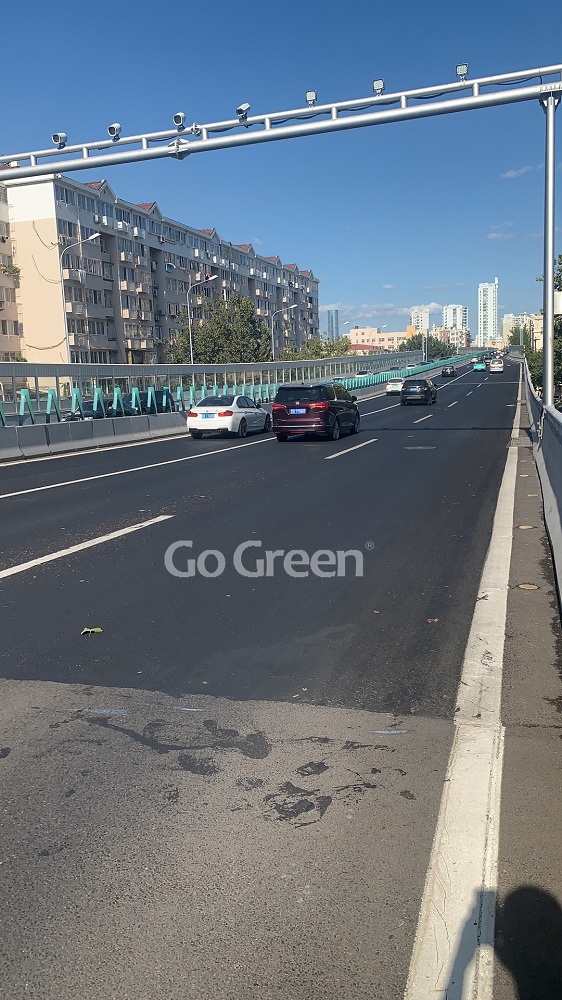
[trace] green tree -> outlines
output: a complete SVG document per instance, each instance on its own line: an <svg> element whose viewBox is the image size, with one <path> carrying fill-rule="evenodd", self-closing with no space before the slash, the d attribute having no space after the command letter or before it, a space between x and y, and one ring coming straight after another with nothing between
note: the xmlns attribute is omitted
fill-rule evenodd
<svg viewBox="0 0 562 1000"><path fill-rule="evenodd" d="M333 357L340 357L349 352L350 342L348 338L341 337L335 340L326 340L318 338L313 338L306 341L300 349L292 347L283 349L279 354L278 359L285 361L308 360L314 360Z"/></svg>
<svg viewBox="0 0 562 1000"><path fill-rule="evenodd" d="M533 350L533 343L529 326L526 324L521 325L519 324L515 324L511 331L509 339L509 344L513 346L518 346L523 344L526 353Z"/></svg>
<svg viewBox="0 0 562 1000"><path fill-rule="evenodd" d="M438 359L442 357L452 357L457 353L455 348L450 345L446 345L436 338L429 335L426 338L427 360L431 360ZM401 351L423 351L422 333L419 333L410 338L399 346Z"/></svg>
<svg viewBox="0 0 562 1000"><path fill-rule="evenodd" d="M211 303L208 312L208 319L202 323L192 323L192 331L194 362L198 364L247 363L271 360L270 334L267 325L256 316L254 304L249 297L234 294L228 302L219 297ZM190 358L189 327L186 314L180 315L181 331L177 338L167 346L167 360L176 363L189 364Z"/></svg>

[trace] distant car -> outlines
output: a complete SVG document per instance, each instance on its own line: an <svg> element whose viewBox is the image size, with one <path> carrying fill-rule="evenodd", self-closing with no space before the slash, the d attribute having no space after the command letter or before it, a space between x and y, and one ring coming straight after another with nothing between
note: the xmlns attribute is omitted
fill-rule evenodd
<svg viewBox="0 0 562 1000"><path fill-rule="evenodd" d="M191 407L187 416L187 427L193 439L200 439L206 433L234 434L243 439L249 432L268 433L271 429L271 417L261 404L243 395L229 395L205 396L199 403Z"/></svg>
<svg viewBox="0 0 562 1000"><path fill-rule="evenodd" d="M453 365L443 367L441 374L441 378L456 377L456 370Z"/></svg>
<svg viewBox="0 0 562 1000"><path fill-rule="evenodd" d="M490 363L490 373L500 373L504 371L504 361L500 358L495 358Z"/></svg>
<svg viewBox="0 0 562 1000"><path fill-rule="evenodd" d="M401 405L406 405L411 402L416 403L423 403L430 405L437 402L437 391L432 379L410 379L404 382L401 392Z"/></svg>
<svg viewBox="0 0 562 1000"><path fill-rule="evenodd" d="M363 376L367 376L371 374L372 373L368 370L360 370L355 373L356 377Z"/></svg>
<svg viewBox="0 0 562 1000"><path fill-rule="evenodd" d="M476 361L473 365L473 370L476 371L486 371L486 366L485 362L477 360Z"/></svg>
<svg viewBox="0 0 562 1000"><path fill-rule="evenodd" d="M162 390L155 390L156 413L161 413L168 412L171 406L171 411L176 411L177 407L175 402L171 393L166 393ZM139 392L140 404L140 412L137 404L133 404L132 394L127 394L123 399L124 405L131 410L131 415L148 414L148 391ZM166 405L164 397L167 396Z"/></svg>
<svg viewBox="0 0 562 1000"><path fill-rule="evenodd" d="M342 385L333 382L317 383L308 382L300 385L292 384L280 385L277 392L272 406L273 430L279 442L286 442L289 435L302 435L311 434L338 440L342 432L357 433L360 425L360 416L355 396L350 395Z"/></svg>
<svg viewBox="0 0 562 1000"><path fill-rule="evenodd" d="M403 377L394 377L389 379L386 385L386 395L400 394L403 385L405 380Z"/></svg>
<svg viewBox="0 0 562 1000"><path fill-rule="evenodd" d="M409 369L412 369L418 367L418 365L413 363L411 363L406 366L408 370Z"/></svg>
<svg viewBox="0 0 562 1000"><path fill-rule="evenodd" d="M108 410L112 402L112 399L107 398L103 400L103 410L98 406L94 413L94 405L93 401L85 401L82 403L84 415L83 419L79 408L73 411L68 411L61 416L62 422L69 422L84 419L85 420L102 419L109 415Z"/></svg>
<svg viewBox="0 0 562 1000"><path fill-rule="evenodd" d="M477 363L478 362L478 358L477 357L473 357L472 359L471 357L471 362L473 365Z"/></svg>

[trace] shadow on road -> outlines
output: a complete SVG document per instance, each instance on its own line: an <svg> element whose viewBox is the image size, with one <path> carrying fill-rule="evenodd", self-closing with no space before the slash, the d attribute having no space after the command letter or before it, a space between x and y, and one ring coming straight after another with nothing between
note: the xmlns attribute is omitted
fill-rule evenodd
<svg viewBox="0 0 562 1000"><path fill-rule="evenodd" d="M559 1000L562 996L562 910L556 898L548 892L536 886L525 885L517 888L498 901L496 909L496 925L495 944L496 954L512 976L517 988L519 1000Z"/></svg>
<svg viewBox="0 0 562 1000"><path fill-rule="evenodd" d="M476 892L472 909L465 922L460 940L449 972L447 996L451 1000L459 1000L464 994L466 972L473 960L477 948L484 949L494 947L496 956L511 975L518 1000L562 1000L562 909L553 895L537 886L522 885L507 894L503 899L490 891ZM495 910L495 927L492 919Z"/></svg>

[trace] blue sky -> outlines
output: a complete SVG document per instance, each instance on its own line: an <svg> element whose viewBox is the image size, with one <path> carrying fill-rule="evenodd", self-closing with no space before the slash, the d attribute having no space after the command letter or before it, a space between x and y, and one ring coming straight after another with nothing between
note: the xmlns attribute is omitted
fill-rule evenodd
<svg viewBox="0 0 562 1000"><path fill-rule="evenodd" d="M541 303L543 200L544 114L537 102L206 153L178 162L173 160L106 168L102 173L119 196L136 203L156 200L164 213L198 228L214 227L228 242L253 244L257 252L311 269L320 281L321 329L326 330L325 308L339 307L340 324L387 326L388 331L405 329L411 305L433 304L432 320L440 322L440 306L449 303L468 305L472 334L477 335L477 283L498 277L500 313L539 310ZM312 3L215 0L214 4L138 0L134 5L100 0L89 6L61 0L54 6L33 0L25 4L11 4L3 11L3 122L1 154L48 147L52 131L65 130L71 143L105 138L108 123L121 121L124 135L167 128L175 111L185 111L187 123L231 119L238 104L248 101L256 114L305 106L304 92L315 88L320 104L371 96L373 78L384 77L387 92L453 82L456 62L468 61L470 78L562 63L562 4L557 0L521 5L503 0L385 4L370 0ZM557 140L557 253L562 252L562 141ZM73 175L82 180L102 179L98 170ZM557 111L557 131L562 131L562 110Z"/></svg>

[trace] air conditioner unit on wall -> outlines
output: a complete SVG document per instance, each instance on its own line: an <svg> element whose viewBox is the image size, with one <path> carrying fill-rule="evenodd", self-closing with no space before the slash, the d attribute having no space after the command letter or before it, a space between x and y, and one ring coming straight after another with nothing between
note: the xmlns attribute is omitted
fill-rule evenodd
<svg viewBox="0 0 562 1000"><path fill-rule="evenodd" d="M166 237L163 235L159 235L158 238L159 242L162 244L166 242Z"/></svg>
<svg viewBox="0 0 562 1000"><path fill-rule="evenodd" d="M98 225L102 223L102 217L98 214L94 214L93 217L94 224Z"/></svg>

